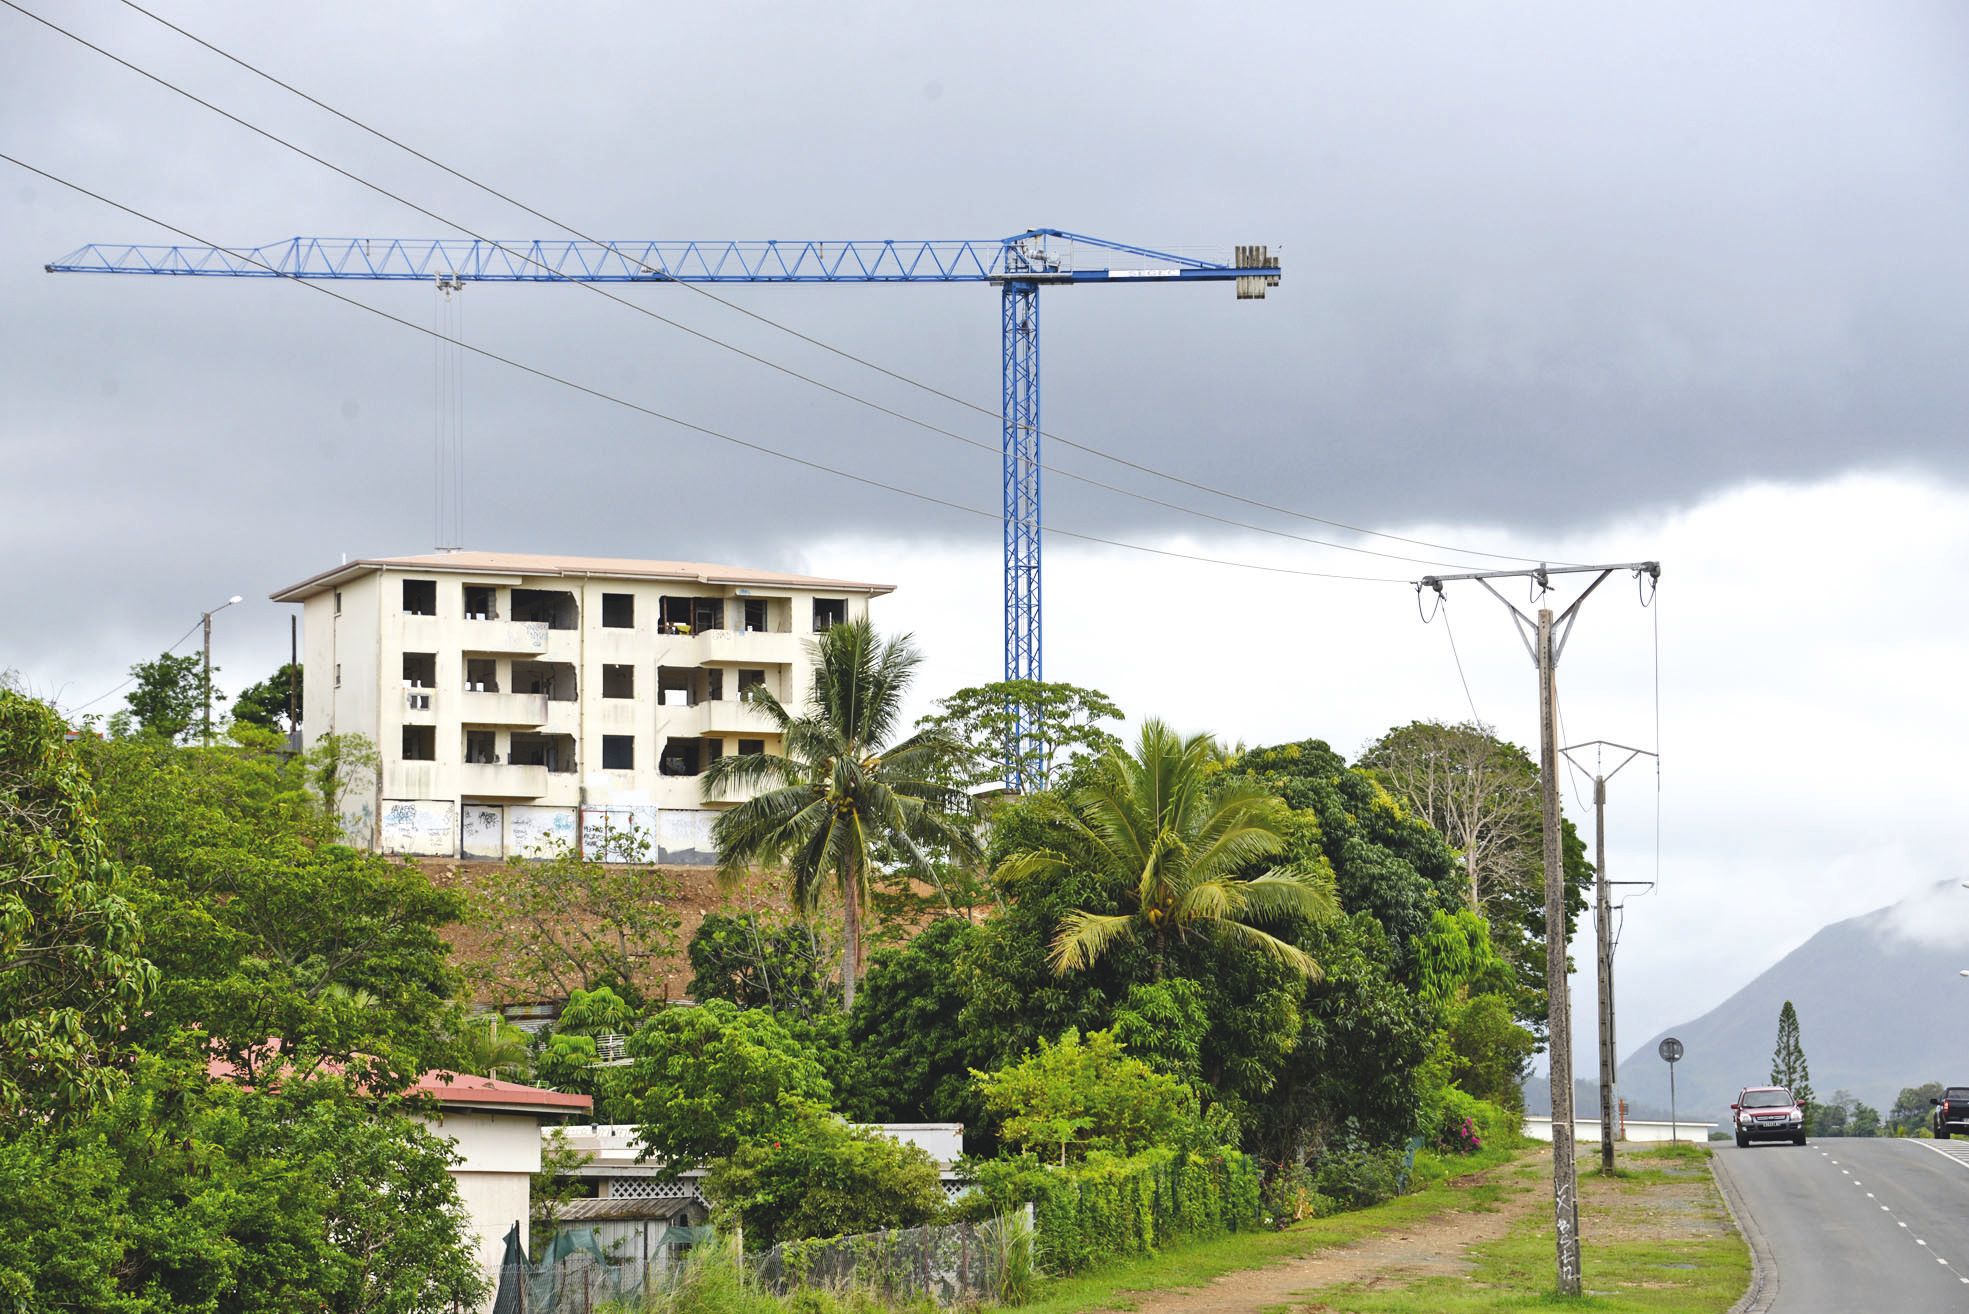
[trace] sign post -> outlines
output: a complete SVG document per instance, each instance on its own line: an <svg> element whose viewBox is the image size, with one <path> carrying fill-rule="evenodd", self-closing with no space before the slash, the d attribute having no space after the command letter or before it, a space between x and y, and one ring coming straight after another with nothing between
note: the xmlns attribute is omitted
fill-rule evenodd
<svg viewBox="0 0 1969 1314"><path fill-rule="evenodd" d="M1679 1141L1679 1128L1676 1115L1675 1090L1675 1065L1684 1054L1684 1046L1680 1040L1671 1036L1663 1039L1658 1046L1658 1054L1669 1066L1671 1105L1671 1141Z"/></svg>

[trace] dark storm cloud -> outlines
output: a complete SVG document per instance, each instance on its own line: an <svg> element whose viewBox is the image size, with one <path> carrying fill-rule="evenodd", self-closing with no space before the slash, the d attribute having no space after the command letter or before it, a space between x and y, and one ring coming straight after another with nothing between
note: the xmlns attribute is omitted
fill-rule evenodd
<svg viewBox="0 0 1969 1314"><path fill-rule="evenodd" d="M1747 478L1810 478L1853 466L1916 465L1959 480L1967 330L1964 19L1957 5L1488 5L1167 9L1010 5L960 18L949 8L335 6L251 23L233 6L174 5L171 18L522 198L608 237L991 236L1043 224L1171 248L1268 241L1286 258L1286 283L1264 303L1237 303L1225 287L1069 289L1045 297L1046 427L1287 505L1376 526L1428 520L1558 531L1610 513L1673 505ZM232 591L254 598L349 553L416 550L431 542L432 344L288 284L46 276L40 264L87 240L172 240L127 217L12 170L1 176L6 603L41 622L10 634L0 664L52 671L124 642L143 655ZM786 561L827 527L996 539L996 526L795 470L475 362L469 366L467 539L474 546ZM438 228L8 13L0 14L0 124L9 151L227 244L309 233L431 234ZM997 504L995 459L814 392L572 289L485 287L466 292L466 337L654 407L983 508ZM117 4L49 5L49 16L419 202L504 237L555 234L221 64ZM733 298L941 388L991 404L997 395L996 301L990 288L741 290ZM995 423L854 370L677 289L642 288L633 299L990 444ZM1048 518L1075 528L1137 537L1199 524L1054 479ZM432 291L347 284L340 291L429 324ZM1169 494L1062 450L1060 464Z"/></svg>

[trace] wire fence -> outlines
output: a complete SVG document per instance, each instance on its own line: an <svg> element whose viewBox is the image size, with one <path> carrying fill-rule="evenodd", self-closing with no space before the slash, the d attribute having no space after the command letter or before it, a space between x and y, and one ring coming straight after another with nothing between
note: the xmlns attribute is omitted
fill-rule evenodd
<svg viewBox="0 0 1969 1314"><path fill-rule="evenodd" d="M784 1243L746 1261L750 1276L763 1289L782 1295L801 1287L867 1291L891 1302L927 1296L940 1305L1018 1299L1030 1289L1034 1270L1032 1216L1029 1208L983 1221L892 1230L829 1239Z"/></svg>

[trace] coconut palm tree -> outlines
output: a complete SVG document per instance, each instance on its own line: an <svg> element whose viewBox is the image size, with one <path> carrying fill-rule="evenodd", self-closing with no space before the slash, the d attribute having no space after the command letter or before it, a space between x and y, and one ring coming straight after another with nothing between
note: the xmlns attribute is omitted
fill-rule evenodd
<svg viewBox="0 0 1969 1314"><path fill-rule="evenodd" d="M750 686L744 696L772 722L782 750L715 758L701 778L707 799L735 790L754 796L717 817L713 832L723 874L733 877L758 864L785 871L796 907L811 917L831 888L841 899L843 924L842 995L844 1009L853 1007L862 954L862 926L875 876L888 864L934 882L933 851L940 850L961 863L979 860L974 803L964 791L935 783L937 763L962 750L946 733L931 729L890 744L901 717L901 699L922 656L907 635L880 641L865 619L834 626L813 643L814 681L806 708L797 716L761 685Z"/></svg>
<svg viewBox="0 0 1969 1314"><path fill-rule="evenodd" d="M1331 893L1308 873L1284 866L1251 877L1240 874L1252 864L1282 852L1289 808L1257 783L1218 779L1219 748L1208 735L1181 738L1160 720L1145 721L1133 754L1111 748L1090 781L1067 797L1070 820L1058 849L1016 851L1001 863L996 876L1011 887L1035 877L1072 872L1094 873L1121 890L1127 911L1110 915L1077 910L1062 919L1048 959L1057 974L1093 966L1117 943L1133 939L1151 948L1159 977L1172 947L1196 936L1211 935L1248 946L1313 978L1320 968L1304 951L1257 926L1295 916L1326 916L1336 909Z"/></svg>

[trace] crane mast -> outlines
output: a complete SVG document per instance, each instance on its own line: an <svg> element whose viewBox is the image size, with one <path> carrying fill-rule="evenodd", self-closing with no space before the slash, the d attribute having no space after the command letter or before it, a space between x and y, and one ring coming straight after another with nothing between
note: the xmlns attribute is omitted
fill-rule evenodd
<svg viewBox="0 0 1969 1314"><path fill-rule="evenodd" d="M1239 245L1230 261L1210 261L1053 229L1033 229L1001 239L797 241L639 241L427 239L302 237L254 248L91 244L45 266L49 272L162 276L440 282L455 288L465 283L992 283L1000 285L1003 533L1004 679L1042 681L1042 485L1039 292L1046 286L1095 283L1235 282L1237 299L1260 299L1281 280L1280 261L1263 245ZM1023 792L1039 757L1037 729L1017 706L1004 753L1006 786Z"/></svg>

